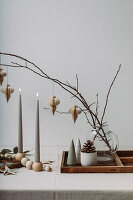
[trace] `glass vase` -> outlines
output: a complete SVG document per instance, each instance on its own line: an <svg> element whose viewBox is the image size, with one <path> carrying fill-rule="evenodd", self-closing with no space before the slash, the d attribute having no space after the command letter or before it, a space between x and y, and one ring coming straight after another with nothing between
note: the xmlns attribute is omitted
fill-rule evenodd
<svg viewBox="0 0 133 200"><path fill-rule="evenodd" d="M114 159L113 154L118 150L119 146L119 141L117 136L113 131L107 130L104 131L105 134L104 135L102 131L99 131L100 134L98 134L98 130L94 129L91 132L91 138L96 148L97 152L97 159L98 163L103 163L112 162ZM103 138L105 139L105 137L107 142L108 140L108 146L107 144L103 139Z"/></svg>

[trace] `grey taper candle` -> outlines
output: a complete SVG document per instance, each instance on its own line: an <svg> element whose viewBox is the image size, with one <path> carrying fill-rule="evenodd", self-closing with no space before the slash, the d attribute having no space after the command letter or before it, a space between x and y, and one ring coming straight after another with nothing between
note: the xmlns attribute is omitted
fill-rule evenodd
<svg viewBox="0 0 133 200"><path fill-rule="evenodd" d="M19 107L18 122L18 153L23 153L23 135L22 120L22 106L21 93L21 89L19 89Z"/></svg>
<svg viewBox="0 0 133 200"><path fill-rule="evenodd" d="M35 127L36 125L35 130L35 162L40 162L40 135L39 120L39 101L38 94L37 92L37 97L36 101L37 105L36 106L36 124Z"/></svg>

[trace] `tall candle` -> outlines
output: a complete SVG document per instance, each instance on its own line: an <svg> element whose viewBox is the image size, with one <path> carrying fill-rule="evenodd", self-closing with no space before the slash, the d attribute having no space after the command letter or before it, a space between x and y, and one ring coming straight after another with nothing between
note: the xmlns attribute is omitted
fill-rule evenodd
<svg viewBox="0 0 133 200"><path fill-rule="evenodd" d="M40 162L40 135L39 120L39 101L38 94L37 92L36 105L36 120L35 135L35 162Z"/></svg>
<svg viewBox="0 0 133 200"><path fill-rule="evenodd" d="M23 151L23 135L22 120L22 106L21 93L21 89L19 89L19 108L18 123L18 153L22 153Z"/></svg>

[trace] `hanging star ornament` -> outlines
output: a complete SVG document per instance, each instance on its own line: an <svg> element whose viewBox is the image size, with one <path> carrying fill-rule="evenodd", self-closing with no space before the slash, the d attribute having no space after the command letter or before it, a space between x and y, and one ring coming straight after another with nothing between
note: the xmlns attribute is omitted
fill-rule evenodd
<svg viewBox="0 0 133 200"><path fill-rule="evenodd" d="M75 123L77 119L79 114L81 113L81 109L77 108L79 107L75 105L71 108L70 108L68 112L72 115L72 118L74 122Z"/></svg>
<svg viewBox="0 0 133 200"><path fill-rule="evenodd" d="M56 110L57 105L61 104L60 103L60 101L57 97L56 99L56 96L51 96L53 97L49 98L47 102L50 107L50 108L51 109L53 116Z"/></svg>
<svg viewBox="0 0 133 200"><path fill-rule="evenodd" d="M3 173L4 177L6 175L16 175L16 171L13 171L15 170L8 168L5 164L5 169L1 170L0 169L0 173Z"/></svg>
<svg viewBox="0 0 133 200"><path fill-rule="evenodd" d="M4 80L4 77L8 75L7 74L6 72L2 72L3 70L4 69L0 68L0 83L1 87Z"/></svg>
<svg viewBox="0 0 133 200"><path fill-rule="evenodd" d="M7 84L4 88L1 89L1 91L4 95L5 93L5 96L8 104L9 98L10 100L10 96L14 91L14 89L9 86L11 85Z"/></svg>

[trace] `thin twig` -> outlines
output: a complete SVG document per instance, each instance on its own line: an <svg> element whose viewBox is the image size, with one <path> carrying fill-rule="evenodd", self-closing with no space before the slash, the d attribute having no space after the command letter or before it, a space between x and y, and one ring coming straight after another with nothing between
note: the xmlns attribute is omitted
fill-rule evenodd
<svg viewBox="0 0 133 200"><path fill-rule="evenodd" d="M105 106L103 112L103 114L101 119L101 123L102 125L103 118L104 118L107 106L109 97L111 90L112 87L116 79L118 74L119 74L121 68L121 64L120 64L115 76L109 88L106 99Z"/></svg>
<svg viewBox="0 0 133 200"><path fill-rule="evenodd" d="M80 108L83 113L84 113L87 120L87 123L91 125L91 127L93 127L94 128L92 123L90 121L87 115L87 111L86 113L82 108Z"/></svg>
<svg viewBox="0 0 133 200"><path fill-rule="evenodd" d="M78 90L79 83L78 82L78 75L76 73L76 89Z"/></svg>
<svg viewBox="0 0 133 200"><path fill-rule="evenodd" d="M69 112L66 112L62 111L64 112L56 110L55 112L59 113L60 114L69 114ZM43 107L43 109L48 110L50 110L50 108Z"/></svg>

